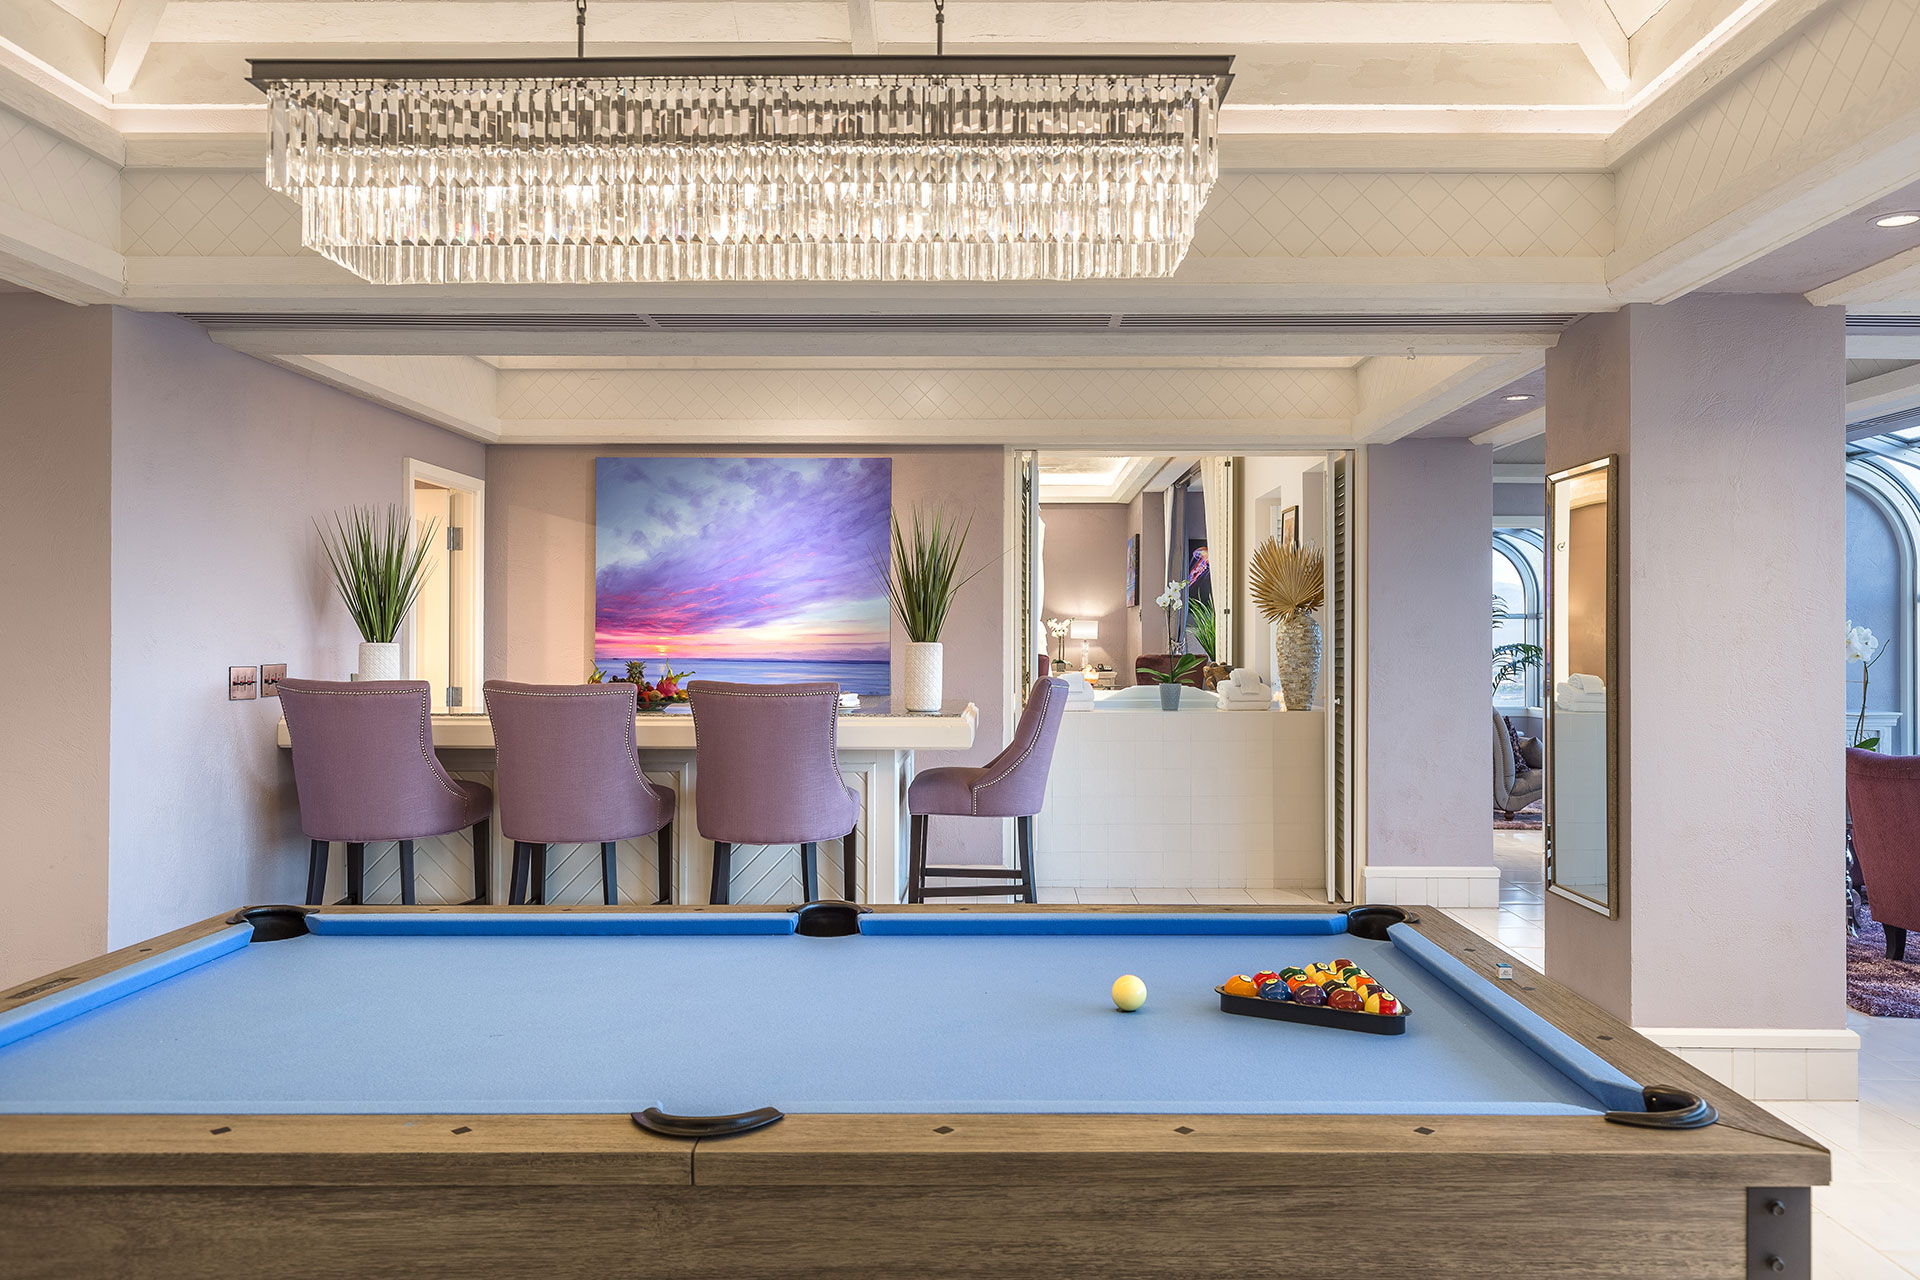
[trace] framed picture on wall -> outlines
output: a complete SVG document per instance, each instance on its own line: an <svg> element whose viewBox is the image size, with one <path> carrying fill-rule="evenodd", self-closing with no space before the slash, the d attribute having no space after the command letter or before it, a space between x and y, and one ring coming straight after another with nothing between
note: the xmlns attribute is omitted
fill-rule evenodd
<svg viewBox="0 0 1920 1280"><path fill-rule="evenodd" d="M1139 580L1141 534L1132 534L1128 540L1125 599L1127 607L1136 607L1140 604Z"/></svg>
<svg viewBox="0 0 1920 1280"><path fill-rule="evenodd" d="M1280 537L1283 544L1290 547L1300 546L1299 521L1299 506L1295 505L1287 508L1281 513Z"/></svg>

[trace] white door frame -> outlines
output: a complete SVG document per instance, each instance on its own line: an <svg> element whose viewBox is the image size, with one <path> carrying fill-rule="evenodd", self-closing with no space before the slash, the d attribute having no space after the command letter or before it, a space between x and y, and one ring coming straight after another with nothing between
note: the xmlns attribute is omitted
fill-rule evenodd
<svg viewBox="0 0 1920 1280"><path fill-rule="evenodd" d="M479 685L485 673L485 562L485 481L411 457L403 459L403 510L411 516L416 481L466 494L471 498L472 517L463 527L463 549L470 570L468 624L472 656L471 688L463 686L463 712L477 712L482 706ZM413 619L410 611L397 638L401 644L403 668L408 679L418 678L413 669Z"/></svg>

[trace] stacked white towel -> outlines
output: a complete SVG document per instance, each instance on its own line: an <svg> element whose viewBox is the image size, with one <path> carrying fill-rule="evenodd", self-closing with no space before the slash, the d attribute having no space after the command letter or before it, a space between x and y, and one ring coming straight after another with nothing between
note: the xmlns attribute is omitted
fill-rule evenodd
<svg viewBox="0 0 1920 1280"><path fill-rule="evenodd" d="M1095 703L1094 691L1082 670L1069 670L1059 673L1059 678L1066 682L1068 695L1066 706L1066 710L1091 710Z"/></svg>
<svg viewBox="0 0 1920 1280"><path fill-rule="evenodd" d="M1604 682L1600 677L1582 673L1574 673L1556 686L1555 703L1556 709L1564 711L1604 711L1606 707L1606 691Z"/></svg>
<svg viewBox="0 0 1920 1280"><path fill-rule="evenodd" d="M1255 672L1245 668L1239 668L1232 672L1228 680L1218 683L1215 692L1223 710L1270 710L1273 704L1273 692L1271 686Z"/></svg>
<svg viewBox="0 0 1920 1280"><path fill-rule="evenodd" d="M842 692L839 697L839 704L844 709L858 710L860 704L860 697L857 693L849 692Z"/></svg>

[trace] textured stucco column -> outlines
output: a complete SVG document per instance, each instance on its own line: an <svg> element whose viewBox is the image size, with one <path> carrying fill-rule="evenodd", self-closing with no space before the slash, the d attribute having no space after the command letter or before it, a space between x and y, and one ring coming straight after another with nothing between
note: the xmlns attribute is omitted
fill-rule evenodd
<svg viewBox="0 0 1920 1280"><path fill-rule="evenodd" d="M1479 868L1483 889L1492 889L1489 654L1492 449L1456 439L1403 441L1367 449L1367 620L1367 896L1449 906L1492 905L1439 899L1466 885L1439 884L1424 876L1394 876L1392 868Z"/></svg>
<svg viewBox="0 0 1920 1280"><path fill-rule="evenodd" d="M1789 296L1701 295L1679 302L1587 317L1571 326L1547 358L1547 460L1549 473L1614 453L1621 459L1620 676L1611 696L1621 698L1621 915L1613 920L1549 894L1546 931L1548 972L1638 1027L1839 1029L1844 1026L1842 885L1843 761L1837 725L1843 701L1844 524L1844 313Z"/></svg>

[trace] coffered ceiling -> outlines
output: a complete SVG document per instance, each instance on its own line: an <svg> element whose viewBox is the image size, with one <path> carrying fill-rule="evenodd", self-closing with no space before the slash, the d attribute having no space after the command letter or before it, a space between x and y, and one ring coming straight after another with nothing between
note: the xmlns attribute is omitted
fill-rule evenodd
<svg viewBox="0 0 1920 1280"><path fill-rule="evenodd" d="M553 56L572 52L571 0L0 0L0 279L69 299L199 315L219 341L490 440L758 438L772 434L1014 441L1148 458L1194 443L1320 447L1436 431L1509 446L1537 428L1537 408L1508 399L1572 316L1709 289L1795 292L1858 316L1848 352L1859 359L1920 362L1920 298L1920 237L1871 227L1871 213L1920 200L1920 4L1894 0L949 0L948 52L1220 51L1237 58L1221 133L1223 169L1190 253L1170 280L1026 285L659 285L378 288L303 249L296 206L262 185L264 105L244 77L247 57ZM607 55L931 51L932 5L915 0L590 0L588 51Z"/></svg>

